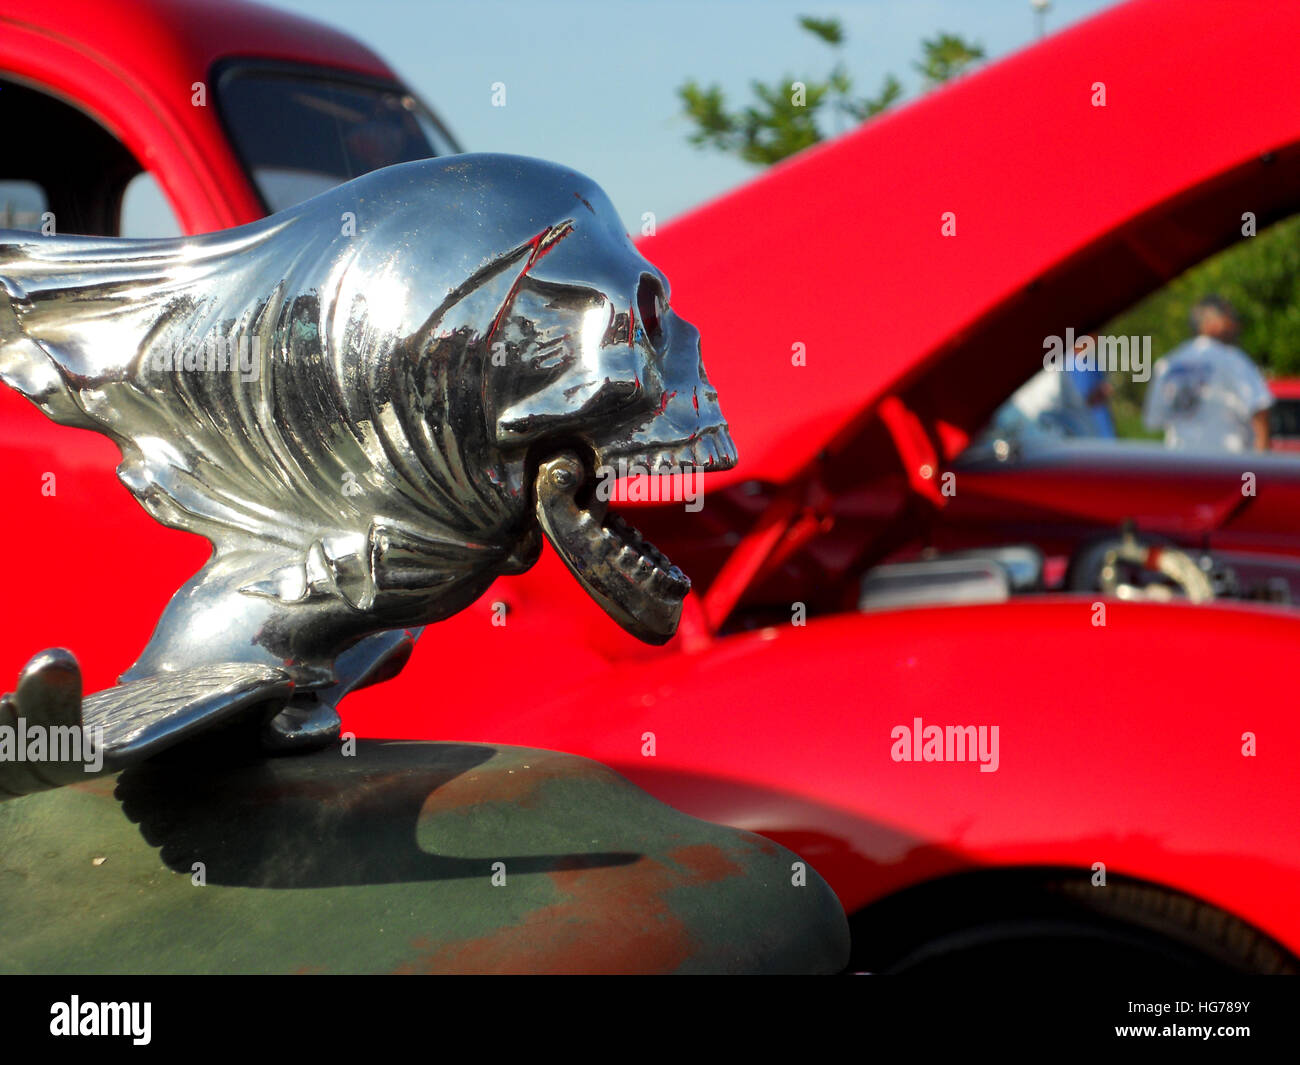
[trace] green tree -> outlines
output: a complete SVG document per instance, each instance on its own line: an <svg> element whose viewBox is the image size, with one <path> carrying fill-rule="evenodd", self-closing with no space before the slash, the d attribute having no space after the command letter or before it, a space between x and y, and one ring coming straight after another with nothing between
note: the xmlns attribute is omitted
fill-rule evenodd
<svg viewBox="0 0 1300 1065"><path fill-rule="evenodd" d="M923 59L913 65L923 77L927 87L936 87L959 75L986 55L980 45L968 42L955 35L940 33L934 39L922 41Z"/></svg>
<svg viewBox="0 0 1300 1065"><path fill-rule="evenodd" d="M879 114L903 97L902 83L892 74L886 74L875 94L855 95L853 81L839 56L846 37L840 21L803 16L798 19L801 28L817 37L832 49L837 59L824 79L788 77L771 82L752 81L753 101L737 110L729 110L723 90L715 84L704 87L692 78L677 89L693 128L687 139L696 146L716 149L759 165L770 165L818 142L826 136ZM950 80L984 57L982 46L942 32L932 39L922 41L922 59L914 65L929 88Z"/></svg>

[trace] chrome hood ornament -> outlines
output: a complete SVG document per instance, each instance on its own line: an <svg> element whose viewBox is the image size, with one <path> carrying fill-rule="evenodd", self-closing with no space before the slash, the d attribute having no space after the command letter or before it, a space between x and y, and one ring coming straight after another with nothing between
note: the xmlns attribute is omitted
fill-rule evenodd
<svg viewBox="0 0 1300 1065"><path fill-rule="evenodd" d="M207 537L214 555L170 602L148 647L115 688L87 699L82 713L104 724L109 762L118 766L253 706L275 710L264 737L274 746L314 746L337 735L335 704L349 691L400 670L419 628L466 608L500 574L524 571L537 560L544 534L591 595L628 631L652 643L672 636L689 583L677 568L595 500L594 478L621 463L652 470L729 468L736 455L700 357L698 332L669 309L667 279L633 247L605 194L588 179L556 165L510 155L466 155L407 163L372 173L257 223L201 237L149 241L0 234L0 377L60 423L104 432L123 450L119 478L158 522ZM34 658L0 712L70 718L81 696L75 662L63 651Z"/></svg>

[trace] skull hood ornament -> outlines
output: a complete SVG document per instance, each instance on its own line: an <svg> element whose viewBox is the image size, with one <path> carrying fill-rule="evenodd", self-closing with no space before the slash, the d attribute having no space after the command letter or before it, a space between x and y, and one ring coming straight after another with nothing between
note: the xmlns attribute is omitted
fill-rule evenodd
<svg viewBox="0 0 1300 1065"><path fill-rule="evenodd" d="M670 310L668 280L632 245L606 195L592 181L558 165L509 155L463 155L401 164L367 175L263 221L202 237L148 241L0 234L0 377L61 423L104 432L123 450L119 477L157 521L208 537L214 556L170 602L147 649L113 692L204 668L244 664L328 706L410 646L408 629L442 619L470 604L499 574L523 571L537 559L544 534L583 586L622 626L646 641L663 642L674 633L689 581L662 554L595 499L596 473L625 464L658 472L732 467L736 453L702 364L698 332Z"/></svg>

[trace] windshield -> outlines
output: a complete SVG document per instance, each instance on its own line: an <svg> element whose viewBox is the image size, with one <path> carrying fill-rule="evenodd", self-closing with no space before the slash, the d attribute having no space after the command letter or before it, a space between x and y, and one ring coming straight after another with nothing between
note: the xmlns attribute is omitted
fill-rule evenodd
<svg viewBox="0 0 1300 1065"><path fill-rule="evenodd" d="M353 178L385 166L459 151L438 120L401 86L351 77L334 72L243 66L227 69L217 82L220 111L237 151L269 211L280 211Z"/></svg>

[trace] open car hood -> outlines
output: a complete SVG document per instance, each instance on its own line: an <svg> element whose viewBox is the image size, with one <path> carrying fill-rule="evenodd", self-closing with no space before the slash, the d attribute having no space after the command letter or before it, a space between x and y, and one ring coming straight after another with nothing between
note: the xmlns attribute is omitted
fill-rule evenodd
<svg viewBox="0 0 1300 1065"><path fill-rule="evenodd" d="M727 398L742 464L716 480L786 480L892 396L931 438L941 459L953 456L1007 396L1042 364L1044 338L1092 329L1240 235L1243 209L1253 211L1260 227L1300 209L1300 113L1293 105L1291 50L1300 32L1300 8L1265 0L1232 3L1132 0L766 171L753 181L661 228L640 245L673 278L679 312L699 324L713 381ZM807 365L792 365L796 345L802 345ZM956 235L940 233L949 211ZM1093 106L1101 82L1106 106Z"/></svg>

